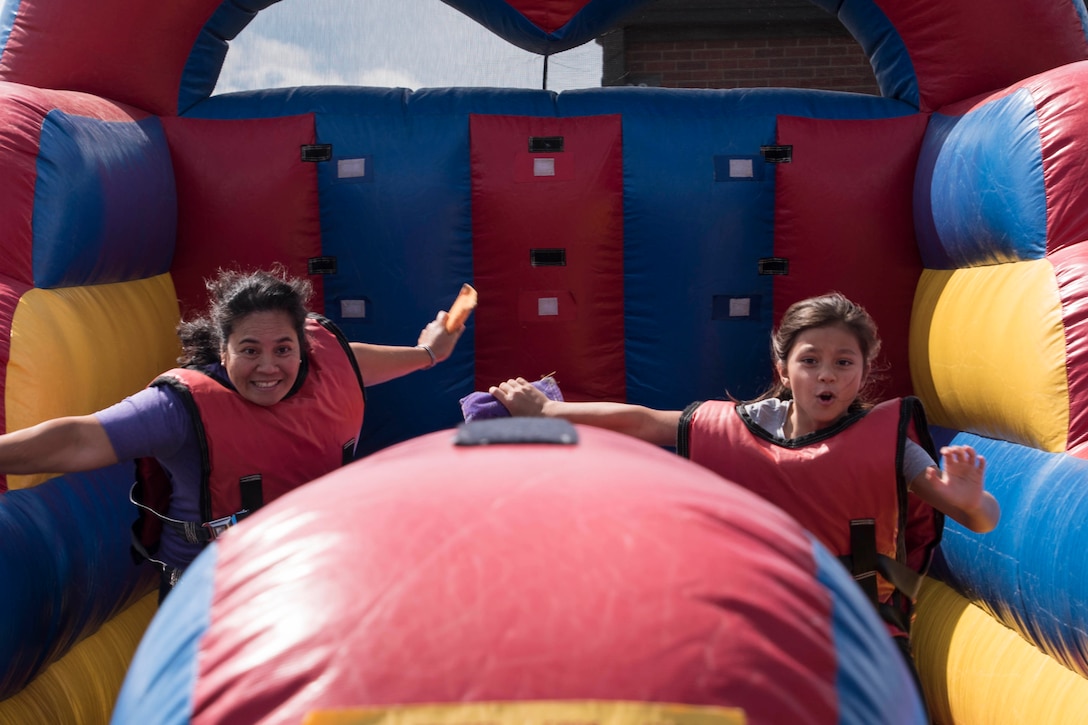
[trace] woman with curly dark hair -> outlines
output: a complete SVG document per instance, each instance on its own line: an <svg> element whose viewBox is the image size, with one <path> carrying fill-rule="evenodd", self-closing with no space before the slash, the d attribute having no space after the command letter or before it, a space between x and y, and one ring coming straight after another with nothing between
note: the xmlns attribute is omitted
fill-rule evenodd
<svg viewBox="0 0 1088 725"><path fill-rule="evenodd" d="M103 467L125 460L137 461L137 479L132 496L142 515L134 529L134 549L162 571L161 596L165 596L194 557L209 542L269 501L352 460L366 402L363 384L376 385L448 359L464 327L447 332L445 310L423 328L415 345L399 346L348 342L332 322L307 310L312 285L277 268L253 272L223 271L207 282L210 301L206 314L177 326L182 349L178 367L157 377L147 388L95 414L59 418L0 436L0 470L6 473L75 472Z"/></svg>

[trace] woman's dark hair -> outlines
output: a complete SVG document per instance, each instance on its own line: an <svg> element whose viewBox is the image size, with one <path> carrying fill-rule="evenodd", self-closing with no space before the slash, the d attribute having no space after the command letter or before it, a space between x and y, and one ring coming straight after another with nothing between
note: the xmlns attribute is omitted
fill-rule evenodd
<svg viewBox="0 0 1088 725"><path fill-rule="evenodd" d="M757 400L772 398L789 399L793 393L783 384L778 372L778 364L784 366L799 334L809 329L839 325L847 328L856 338L864 360L866 380L855 401L851 406L851 410L865 409L871 407L874 401L869 398L872 383L880 377L874 370L874 362L880 350L881 345L876 323L865 309L836 291L825 295L808 298L795 303L786 310L771 338L771 353L774 372L774 382Z"/></svg>
<svg viewBox="0 0 1088 725"><path fill-rule="evenodd" d="M216 276L205 281L210 300L206 314L196 319L179 323L177 333L183 350L178 362L183 365L205 365L220 361L221 348L240 320L256 312L279 311L287 313L291 319L303 351L308 351L305 324L308 313L307 304L312 293L312 285L308 280L289 276L283 266L277 264L272 269L247 272L220 269Z"/></svg>

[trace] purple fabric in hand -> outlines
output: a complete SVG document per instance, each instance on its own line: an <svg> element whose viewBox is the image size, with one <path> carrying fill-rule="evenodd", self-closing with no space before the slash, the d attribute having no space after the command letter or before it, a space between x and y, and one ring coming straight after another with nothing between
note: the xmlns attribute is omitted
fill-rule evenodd
<svg viewBox="0 0 1088 725"><path fill-rule="evenodd" d="M465 422L510 416L509 411L490 393L476 391L459 400ZM553 377L549 376L531 383L534 387L541 391L551 400L563 401L563 397L558 385Z"/></svg>

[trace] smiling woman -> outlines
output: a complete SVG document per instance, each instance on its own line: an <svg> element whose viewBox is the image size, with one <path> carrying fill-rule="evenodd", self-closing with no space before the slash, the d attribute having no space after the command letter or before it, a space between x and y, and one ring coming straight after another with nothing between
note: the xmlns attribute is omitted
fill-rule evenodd
<svg viewBox="0 0 1088 725"><path fill-rule="evenodd" d="M249 401L265 407L279 403L295 385L301 364L302 344L288 314L276 311L252 313L237 326L222 348L222 364L237 392Z"/></svg>
<svg viewBox="0 0 1088 725"><path fill-rule="evenodd" d="M334 323L307 310L312 283L277 269L248 272L223 271L207 282L210 300L207 314L177 326L182 348L181 365L158 376L148 387L92 415L64 417L0 436L0 468L1 472L81 471L135 459L138 478L130 497L142 511L133 546L161 570L160 596L165 596L198 553L221 533L272 500L353 460L365 406L364 382L372 385L424 369L448 358L464 328L446 329L444 310L421 331L416 346L349 343Z"/></svg>
<svg viewBox="0 0 1088 725"><path fill-rule="evenodd" d="M329 85L420 88L445 86L543 88L556 91L600 86L602 64L601 46L594 41L547 58L512 45L440 0L372 0L364 4L340 0L290 0L269 6L232 41L215 93L283 87Z"/></svg>

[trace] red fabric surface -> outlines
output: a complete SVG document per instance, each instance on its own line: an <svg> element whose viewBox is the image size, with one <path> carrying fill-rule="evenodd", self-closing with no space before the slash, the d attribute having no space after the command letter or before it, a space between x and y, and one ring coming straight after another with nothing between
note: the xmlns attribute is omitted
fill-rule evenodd
<svg viewBox="0 0 1088 725"><path fill-rule="evenodd" d="M523 15L535 25L547 33L554 32L565 25L588 4L590 0L549 0L545 3L538 0L506 0L509 5Z"/></svg>
<svg viewBox="0 0 1088 725"><path fill-rule="evenodd" d="M26 0L19 4L12 29L0 61L0 79L34 86L77 90L130 104L158 114L176 114L182 73L201 29L223 0L188 0L184 2L51 2L47 0Z"/></svg>
<svg viewBox="0 0 1088 725"><path fill-rule="evenodd" d="M6 394L7 376L11 352L11 337L13 316L21 298L31 288L27 286L4 277L0 279L0 400L7 400ZM0 433L8 433L6 421L7 405L0 405ZM6 475L0 475L0 494L8 490Z"/></svg>
<svg viewBox="0 0 1088 725"><path fill-rule="evenodd" d="M1046 187L1047 215L1047 252L1052 253L1067 246L1082 243L1088 239L1088 206L1082 202L1088 193L1088 178L1084 173L1084 130L1088 125L1088 62L1081 62L1051 72L1025 82L1035 101L1039 123L1039 135L1042 148L1043 176Z"/></svg>
<svg viewBox="0 0 1088 725"><path fill-rule="evenodd" d="M918 81L922 111L932 111L951 103L1002 88L1034 74L1083 59L1088 55L1088 45L1073 3L995 2L988 0L959 0L953 3L942 0L877 0L875 4L881 8L904 43Z"/></svg>
<svg viewBox="0 0 1088 725"><path fill-rule="evenodd" d="M1053 266L1062 304L1066 341L1066 365L1069 394L1069 425L1066 448L1080 457L1088 457L1085 452L1088 447L1088 245L1083 243L1063 249L1048 257Z"/></svg>
<svg viewBox="0 0 1088 725"><path fill-rule="evenodd" d="M453 446L450 431L437 432L381 451L287 495L221 539L209 628L201 642L191 722L298 723L309 709L391 704L523 700L621 699L744 707L750 722L837 722L837 657L830 629L830 596L813 576L812 544L796 523L771 505L693 463L620 434L580 427L578 446L523 444Z"/></svg>
<svg viewBox="0 0 1088 725"><path fill-rule="evenodd" d="M626 400L624 333L622 147L620 118L614 115L563 119L472 115L471 122L473 261L475 283L482 300L476 312L476 389L483 390L501 380L520 375L532 380L554 372L567 400ZM566 266L532 266L532 249L564 249ZM529 137L563 137L563 151L552 153L529 153ZM535 160L554 161L554 176L533 176ZM556 315L539 315L541 300L554 300Z"/></svg>
<svg viewBox="0 0 1088 725"><path fill-rule="evenodd" d="M163 118L176 175L178 202L178 230L175 259L171 272L184 316L203 309L206 302L204 279L221 267L264 268L274 261L282 262L292 275L307 276L307 260L321 254L321 241L316 164L301 161L300 146L314 143L314 122L312 114L267 119L221 120ZM315 288L310 309L323 313L323 285L320 276L309 277Z"/></svg>
<svg viewBox="0 0 1088 725"><path fill-rule="evenodd" d="M865 307L878 324L883 349L877 365L886 368L880 399L911 394L908 346L910 316L915 287L923 269L914 232L912 205L914 171L927 116L916 114L899 118L870 120L829 120L782 116L778 122L778 144L793 145L793 161L776 165L775 255L789 259L790 274L775 278L774 317L777 322L790 304L802 299L836 290Z"/></svg>

